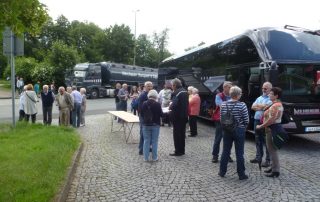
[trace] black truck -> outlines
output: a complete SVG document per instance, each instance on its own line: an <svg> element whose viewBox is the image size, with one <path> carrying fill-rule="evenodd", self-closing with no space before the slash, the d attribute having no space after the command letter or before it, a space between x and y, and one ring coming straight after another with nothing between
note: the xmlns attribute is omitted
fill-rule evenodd
<svg viewBox="0 0 320 202"><path fill-rule="evenodd" d="M146 67L135 66L129 65L110 62L100 62L98 63L83 63L75 65L72 71L68 73L65 79L67 85L70 86L74 85L78 88L85 88L87 92L87 97L94 99L100 97L113 97L115 84L119 82L120 84L126 83L130 86L135 85L137 86L142 85L147 81L150 81L157 85L158 81L158 69Z"/></svg>

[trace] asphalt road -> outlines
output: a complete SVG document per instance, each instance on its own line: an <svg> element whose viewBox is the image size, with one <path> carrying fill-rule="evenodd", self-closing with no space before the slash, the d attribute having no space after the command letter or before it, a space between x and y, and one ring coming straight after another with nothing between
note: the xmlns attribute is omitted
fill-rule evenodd
<svg viewBox="0 0 320 202"><path fill-rule="evenodd" d="M107 111L115 109L115 107L114 98L101 98L99 99L94 99L96 100L88 99L87 100L87 110L86 115L105 114L107 113ZM0 99L0 122L11 122L12 120L12 99ZM37 105L38 110L37 119L38 120L42 120L42 106L41 99ZM16 120L18 119L19 115L19 99L15 99L15 114ZM58 109L54 104L53 109L53 118L58 118L59 113Z"/></svg>

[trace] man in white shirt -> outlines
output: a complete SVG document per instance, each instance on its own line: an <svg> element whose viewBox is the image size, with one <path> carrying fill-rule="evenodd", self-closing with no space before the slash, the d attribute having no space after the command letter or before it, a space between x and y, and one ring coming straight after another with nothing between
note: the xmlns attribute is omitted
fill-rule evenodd
<svg viewBox="0 0 320 202"><path fill-rule="evenodd" d="M81 109L82 97L80 93L77 89L76 86L72 86L72 91L71 96L73 97L74 103L74 108L72 112L72 123L73 127L80 127L81 115Z"/></svg>

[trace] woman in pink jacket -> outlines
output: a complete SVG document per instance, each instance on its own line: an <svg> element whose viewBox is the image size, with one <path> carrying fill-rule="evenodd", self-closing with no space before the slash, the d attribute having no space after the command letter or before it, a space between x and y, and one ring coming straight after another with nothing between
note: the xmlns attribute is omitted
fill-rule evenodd
<svg viewBox="0 0 320 202"><path fill-rule="evenodd" d="M199 115L200 109L200 105L201 101L199 96L198 93L198 89L194 88L192 88L192 96L190 100L189 101L189 119L190 133L189 137L193 137L197 136L197 116Z"/></svg>

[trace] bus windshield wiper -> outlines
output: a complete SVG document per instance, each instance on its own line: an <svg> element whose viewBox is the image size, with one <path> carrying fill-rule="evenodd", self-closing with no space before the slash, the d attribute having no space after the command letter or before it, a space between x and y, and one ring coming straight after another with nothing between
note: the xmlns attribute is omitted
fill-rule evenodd
<svg viewBox="0 0 320 202"><path fill-rule="evenodd" d="M285 25L284 28L290 30L302 32L307 33L314 35L316 35L320 36L320 30L311 30L304 28L293 26L289 25Z"/></svg>

